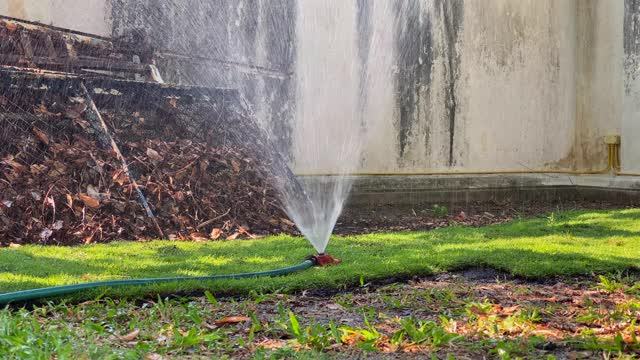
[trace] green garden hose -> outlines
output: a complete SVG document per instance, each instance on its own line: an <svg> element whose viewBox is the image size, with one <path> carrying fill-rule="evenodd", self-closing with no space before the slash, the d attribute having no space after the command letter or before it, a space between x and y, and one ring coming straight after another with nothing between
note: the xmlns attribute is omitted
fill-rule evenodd
<svg viewBox="0 0 640 360"><path fill-rule="evenodd" d="M304 270L316 265L316 261L313 257L297 265L269 271L219 275L188 277L149 278L139 279L115 280L100 281L68 285L50 287L0 294L0 305L5 305L13 302L30 301L74 293L84 290L105 287L130 286L135 286L150 285L162 283L189 281L205 281L229 279L236 279L260 277L272 277L285 275Z"/></svg>

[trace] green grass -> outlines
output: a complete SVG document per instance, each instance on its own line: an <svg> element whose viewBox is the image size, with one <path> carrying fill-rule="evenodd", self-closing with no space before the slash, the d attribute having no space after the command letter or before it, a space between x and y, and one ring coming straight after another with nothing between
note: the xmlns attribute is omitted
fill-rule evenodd
<svg viewBox="0 0 640 360"><path fill-rule="evenodd" d="M82 293L73 300L90 299L100 295L134 297L174 293L202 293L205 289L214 294L236 295L250 292L288 291L313 288L339 288L383 278L431 274L473 267L489 267L527 278L541 278L558 275L565 276L596 273L601 274L625 270L640 270L640 209L612 211L582 211L555 213L548 217L515 221L511 223L481 228L453 227L424 232L385 233L333 238L326 252L344 260L339 266L311 269L286 277L207 282L189 282L165 284L146 288L118 288ZM247 241L224 241L204 243L157 241L143 243L127 242L71 247L26 246L0 249L0 293L49 286L110 279L224 274L274 269L299 263L304 257L313 253L313 249L304 239L285 236Z"/></svg>

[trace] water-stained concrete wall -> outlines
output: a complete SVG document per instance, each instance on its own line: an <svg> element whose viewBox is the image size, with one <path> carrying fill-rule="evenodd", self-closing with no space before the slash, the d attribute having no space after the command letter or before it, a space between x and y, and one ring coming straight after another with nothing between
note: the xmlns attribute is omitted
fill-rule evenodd
<svg viewBox="0 0 640 360"><path fill-rule="evenodd" d="M295 168L310 171L313 167L303 149L308 137L329 136L335 131L356 124L359 133L366 134L360 170L376 172L422 171L579 170L596 170L606 166L606 148L602 142L603 135L622 133L622 170L640 172L640 120L640 0L209 0L46 0L0 0L0 13L47 22L91 32L119 35L128 30L144 27L162 54L160 64L167 80L181 83L240 88L258 117L271 129L282 152L292 155ZM327 163L316 168L326 172Z"/></svg>
<svg viewBox="0 0 640 360"><path fill-rule="evenodd" d="M574 168L575 162L567 159L572 150L575 136L576 88L576 52L575 3L550 0L523 1L501 0L482 1L446 0L394 0L387 2L367 1L372 8L368 10L375 20L369 22L370 30L360 30L359 36L367 38L367 32L376 31L377 47L367 59L366 76L374 88L364 93L368 107L376 108L380 102L386 105L384 109L365 109L368 135L374 140L369 142L365 152L364 171L411 171L565 169ZM382 61L376 57L391 52L390 58ZM385 77L386 81L375 81L376 76Z"/></svg>
<svg viewBox="0 0 640 360"><path fill-rule="evenodd" d="M365 132L363 171L384 172L407 171L569 169L577 167L577 157L573 154L576 138L576 2L559 2L552 0L520 1L507 0L475 1L453 0L404 0L372 1L361 0L341 2L342 24L348 28L337 41L330 35L334 28L299 29L297 35L298 49L297 60L305 63L298 67L296 77L303 78L329 72L325 56L306 56L316 54L318 45L332 55L334 62L350 64L356 61L360 74L359 87L348 86L333 95L336 103L356 94L360 116L314 113L309 120L322 123L311 133L298 132L295 138L301 141L306 137L318 135L348 121L360 121ZM312 18L319 13L311 4L319 5L320 0L300 1L298 18ZM331 104L331 100L316 97L317 107L327 109ZM314 99L314 88L306 87L308 94L301 99ZM322 41L328 39L339 46L339 51ZM296 118L294 126L309 119ZM335 81L331 77L324 76L325 81ZM308 164L303 154L300 162Z"/></svg>
<svg viewBox="0 0 640 360"><path fill-rule="evenodd" d="M640 0L625 0L624 17L624 109L622 121L622 151L621 158L623 170L629 172L640 173L640 131Z"/></svg>
<svg viewBox="0 0 640 360"><path fill-rule="evenodd" d="M623 99L623 25L624 3L620 1L580 0L577 4L577 37L576 134L573 150L570 155L574 158L576 168L582 170L595 170L604 169L607 164L607 149L603 141L604 135L620 133Z"/></svg>
<svg viewBox="0 0 640 360"><path fill-rule="evenodd" d="M357 92L362 117L355 117L361 122L367 137L361 170L374 172L544 170L600 170L607 166L607 155L603 135L620 133L623 114L623 32L624 4L619 1L582 0L570 1L542 0L403 0L371 1L344 1L342 11L354 15L343 18L355 32L345 32L340 44L354 44L355 49L343 49L335 55L350 63L353 52L357 50L361 80ZM303 48L299 51L297 60L308 62L303 68L313 72L326 66L322 57L305 57ZM297 33L297 43L318 43L329 31L306 31ZM326 123L344 123L345 117L320 115L316 120L323 124L311 136L332 128ZM626 169L638 163L630 152L636 151L627 140L623 146ZM636 93L626 98L626 113L640 110ZM316 0L301 1L298 11L311 18L317 11L307 5ZM638 122L626 121L625 129L635 127ZM347 87L335 97L344 98ZM626 0L630 8L638 1Z"/></svg>

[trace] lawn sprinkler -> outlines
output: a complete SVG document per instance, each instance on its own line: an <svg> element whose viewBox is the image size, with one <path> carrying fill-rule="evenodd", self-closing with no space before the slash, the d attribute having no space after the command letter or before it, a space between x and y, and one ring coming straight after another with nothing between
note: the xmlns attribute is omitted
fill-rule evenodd
<svg viewBox="0 0 640 360"><path fill-rule="evenodd" d="M330 255L322 253L318 253L320 254L313 255L308 257L307 259L314 261L316 266L320 266L321 267L333 265L341 263L341 260L339 259L334 258Z"/></svg>

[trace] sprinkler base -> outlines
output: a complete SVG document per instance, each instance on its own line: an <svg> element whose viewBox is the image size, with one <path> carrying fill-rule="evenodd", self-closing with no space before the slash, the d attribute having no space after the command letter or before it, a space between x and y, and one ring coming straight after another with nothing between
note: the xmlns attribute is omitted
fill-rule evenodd
<svg viewBox="0 0 640 360"><path fill-rule="evenodd" d="M313 260L317 266L326 266L338 264L342 261L339 259L334 258L330 255L322 253L322 254L313 255L308 258L309 259Z"/></svg>

